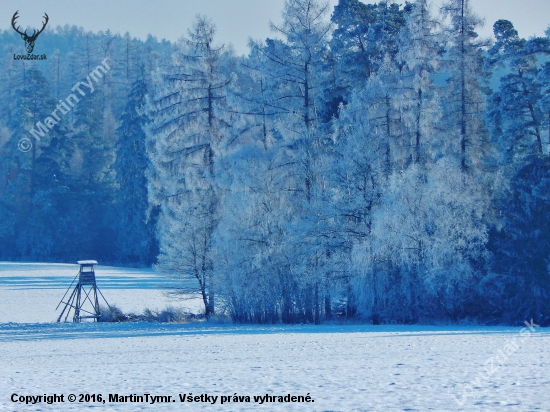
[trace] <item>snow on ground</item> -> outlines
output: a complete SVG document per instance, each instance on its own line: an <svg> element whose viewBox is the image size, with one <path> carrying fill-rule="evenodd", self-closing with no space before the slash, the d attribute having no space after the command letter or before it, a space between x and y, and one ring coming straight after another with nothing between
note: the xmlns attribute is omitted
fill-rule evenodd
<svg viewBox="0 0 550 412"><path fill-rule="evenodd" d="M138 411L207 409L229 411L247 410L344 411L473 411L550 411L550 330L544 328L462 327L331 325L263 326L221 325L209 323L183 325L135 323L110 324L0 323L0 410L32 411L36 410L59 411L84 409ZM26 313L26 322L33 313L37 319L43 315L45 299L26 299L26 308L5 300L11 293L19 294L26 281L37 285L38 272L49 275L34 296L39 296L53 285L56 271L74 272L74 267L43 265L30 265L24 270L4 270L8 265L0 265L0 317L3 322L21 311ZM109 394L130 395L172 396L170 404L124 403L108 403ZM49 405L43 403L32 405L11 402L10 396L54 394L64 394L65 402ZM254 395L279 395L312 396L313 403L254 403ZM109 269L111 279L154 278L154 273L129 270ZM107 403L68 403L68 394L102 394ZM180 402L178 394L218 396L215 404ZM251 402L233 402L233 394L251 397ZM158 299L166 299L159 289L135 289L146 294L158 291ZM231 397L231 401L221 405L221 396ZM114 296L119 289L103 288ZM142 302L155 302L151 295Z"/></svg>

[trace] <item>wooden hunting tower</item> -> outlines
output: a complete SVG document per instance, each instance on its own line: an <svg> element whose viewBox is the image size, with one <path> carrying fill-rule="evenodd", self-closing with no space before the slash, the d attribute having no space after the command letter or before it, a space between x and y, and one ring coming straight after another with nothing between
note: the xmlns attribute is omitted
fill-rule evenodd
<svg viewBox="0 0 550 412"><path fill-rule="evenodd" d="M90 319L93 321L98 321L100 314L98 292L108 306L109 306L101 291L97 288L94 267L98 262L90 259L76 262L80 265L80 269L76 276L58 305L56 309L64 302L65 305L56 322L60 322L66 311L64 322L66 322L72 310L73 312L73 322L79 323L84 319ZM78 281L67 301L64 300L67 294L71 289L78 277Z"/></svg>

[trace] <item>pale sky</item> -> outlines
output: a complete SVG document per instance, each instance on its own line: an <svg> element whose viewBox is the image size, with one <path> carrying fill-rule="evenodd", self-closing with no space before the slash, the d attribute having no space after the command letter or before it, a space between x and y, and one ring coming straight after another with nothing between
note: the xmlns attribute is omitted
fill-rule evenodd
<svg viewBox="0 0 550 412"><path fill-rule="evenodd" d="M248 50L247 45L249 37L261 40L273 35L269 29L269 20L278 23L285 0L92 0L0 0L0 29L11 30L11 18L15 11L19 10L19 22L22 27L40 27L42 14L47 12L50 18L49 27L75 25L95 32L108 29L115 33L123 34L128 31L132 36L145 39L148 33L160 39L164 38L174 41L186 33L196 13L204 14L212 18L218 27L217 39L221 43L232 43L239 54L246 54ZM544 31L550 24L550 0L471 0L476 13L486 19L486 26L478 32L485 37L492 37L492 24L499 19L511 20L521 36L527 38L533 35L544 36ZM444 0L432 0L434 8L438 7ZM330 0L331 11L338 0ZM363 0L372 3L376 1Z"/></svg>

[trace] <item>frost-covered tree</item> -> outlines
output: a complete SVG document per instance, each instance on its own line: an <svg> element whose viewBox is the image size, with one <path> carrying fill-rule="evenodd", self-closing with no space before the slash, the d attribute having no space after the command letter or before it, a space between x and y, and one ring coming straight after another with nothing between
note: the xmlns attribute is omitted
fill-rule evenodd
<svg viewBox="0 0 550 412"><path fill-rule="evenodd" d="M278 25L271 23L271 29L285 40L279 40L267 39L265 45L252 43L252 46L265 56L263 73L271 78L271 86L274 94L273 99L278 102L278 109L285 112L284 120L287 133L295 136L315 127L318 120L316 109L316 100L320 93L320 85L323 75L321 71L323 59L327 49L327 42L331 26L323 19L328 11L328 4L321 4L314 0L287 0L282 14L283 22Z"/></svg>
<svg viewBox="0 0 550 412"><path fill-rule="evenodd" d="M371 235L372 210L382 193L393 170L400 170L406 166L410 156L410 147L405 144L400 103L400 97L403 93L401 75L388 57L376 74L369 79L365 87L356 89L352 94L347 105L341 108L339 118L334 122L336 143L334 147L336 154L329 174L332 186L336 189L332 207L338 217L337 230L344 240L341 251L348 257L343 263L343 278L347 294L346 313L353 316L356 310L356 294L353 287L353 279L358 275L357 266L348 259L354 244L367 242Z"/></svg>
<svg viewBox="0 0 550 412"><path fill-rule="evenodd" d="M478 183L462 170L458 162L446 157L426 169L414 164L406 170L392 174L387 187L373 211L371 240L357 245L354 251L355 264L364 266L364 276L369 277L385 275L375 281L386 291L385 302L374 309L388 317L393 310L396 317L399 311L405 320L416 321L422 316L437 317L439 308L445 310L445 315L454 318L464 311L464 305L471 282L475 282L480 275L480 270L488 257L485 246L488 239L488 229L483 222L484 214L488 207L487 199Z"/></svg>
<svg viewBox="0 0 550 412"><path fill-rule="evenodd" d="M325 75L323 71L331 25L324 19L329 6L313 0L288 0L282 13L283 21L280 25L272 24L272 29L281 36L283 40L268 39L265 45L253 45L266 59L262 70L267 80L270 99L281 113L277 115L275 127L281 140L278 144L280 148L274 162L280 173L286 176L285 187L282 193L286 205L291 208L292 219L281 224L294 234L287 239L283 255L287 260L284 276L288 279L287 283L296 285L291 292L284 295L284 321L289 322L306 319L314 321L320 302L315 291L321 280L317 256L313 251L308 235L318 229L311 219L324 210L318 204L323 192L323 165L326 148L318 129L319 121L318 103Z"/></svg>
<svg viewBox="0 0 550 412"><path fill-rule="evenodd" d="M157 232L160 250L157 267L161 270L182 279L182 289L188 290L189 279L197 280L207 316L214 314L216 285L212 246L212 235L218 219L217 212L220 195L215 178L215 164L223 152L228 124L225 118L225 89L231 80L220 71L223 60L223 46L216 46L214 42L215 26L209 19L198 15L194 24L180 44L180 50L174 54L172 65L157 72L157 89L151 99L148 111L152 121L147 127L148 141L148 150L151 166L148 172L150 201L153 206L161 206Z"/></svg>
<svg viewBox="0 0 550 412"><path fill-rule="evenodd" d="M260 140L248 143L226 159L228 165L225 186L227 190L223 203L224 214L217 228L215 239L216 257L222 278L223 292L226 297L228 311L235 321L266 323L282 321L289 322L289 317L294 311L293 300L297 291L293 289L294 280L290 277L288 256L286 255L289 233L285 223L292 219L290 205L285 204L287 200L284 192L285 186L285 176L277 165L279 159L275 150L265 151Z"/></svg>
<svg viewBox="0 0 550 412"><path fill-rule="evenodd" d="M255 44L252 40L250 43L251 49L248 57L239 59L236 68L236 80L229 85L228 94L228 103L232 110L231 128L228 145L239 144L249 144L253 145L259 138L265 150L273 147L281 136L276 127L277 117L287 111L275 100L269 83L273 81L266 68L267 58Z"/></svg>
<svg viewBox="0 0 550 412"><path fill-rule="evenodd" d="M399 46L399 51L396 57L400 68L400 94L397 98L400 107L403 125L402 130L405 136L402 138L405 146L410 148L410 162L424 164L446 154L447 149L441 131L441 106L438 87L434 83L434 78L437 74L440 67L442 48L440 35L437 31L439 23L430 13L427 0L417 0L410 7L410 11L406 19L406 24L400 33Z"/></svg>
<svg viewBox="0 0 550 412"><path fill-rule="evenodd" d="M357 87L350 100L349 106L342 109L340 114L343 118L336 122L340 136L346 140L345 146L350 148L345 158L354 159L355 165L363 163L369 167L380 183L395 170L401 170L411 163L426 163L429 159L442 155L443 138L441 133L440 116L441 107L437 89L432 80L438 69L440 48L436 31L437 21L431 17L425 1L419 1L409 7L406 25L403 29L399 41L399 51L393 59L387 56L375 75L362 87ZM363 157L365 161L359 162L358 157ZM354 165L350 163L352 170Z"/></svg>
<svg viewBox="0 0 550 412"><path fill-rule="evenodd" d="M447 30L448 47L445 58L446 62L445 70L448 74L447 83L447 93L445 97L444 116L452 150L460 160L463 170L467 170L480 164L487 149L488 137L484 121L484 106L485 98L484 94L485 82L483 67L483 48L488 45L487 41L478 39L478 35L475 30L482 25L483 21L472 10L470 0L449 0L442 5L441 10L443 16L450 19L450 24Z"/></svg>
<svg viewBox="0 0 550 412"><path fill-rule="evenodd" d="M387 188L388 180L391 175L404 170L412 163L423 166L441 153L442 136L439 130L439 98L432 78L438 67L439 49L437 34L434 30L437 22L431 18L425 2L420 1L409 6L405 24L398 39L399 49L395 56L387 55L376 71L364 85L355 89L349 98L349 103L341 108L339 118L334 123L337 143L335 147L337 152L331 176L337 194L334 199L336 214L340 216L339 228L347 239L346 246L349 253L357 243L366 244L371 237L372 211ZM358 273L356 264L350 263L348 267L348 302L353 300L352 287ZM376 280L371 278L363 288L370 288L377 303L380 296L375 284Z"/></svg>

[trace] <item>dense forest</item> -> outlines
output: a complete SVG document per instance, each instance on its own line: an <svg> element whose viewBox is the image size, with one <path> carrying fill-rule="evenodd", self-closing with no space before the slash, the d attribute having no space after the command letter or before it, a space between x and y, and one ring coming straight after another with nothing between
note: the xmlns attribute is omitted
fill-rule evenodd
<svg viewBox="0 0 550 412"><path fill-rule="evenodd" d="M447 0L435 16L425 0L416 0L401 6L388 0L366 5L358 0L340 0L334 10L315 0L287 0L279 21L272 22L273 38L250 42L248 56L239 56L217 36L214 22L198 15L193 25L176 44L150 37L145 41L108 32L93 33L69 26L46 29L36 41L35 53L47 54L47 60L15 60L24 50L20 36L12 30L0 32L0 256L1 260L67 262L85 258L116 265L149 266L179 282L181 294L197 293L204 302L206 316L224 312L238 322L316 323L341 318L377 323L472 322L518 324L529 318L542 325L550 324L550 37L523 39L508 20L494 22L494 39L481 39L476 32L482 23L467 0Z"/></svg>

